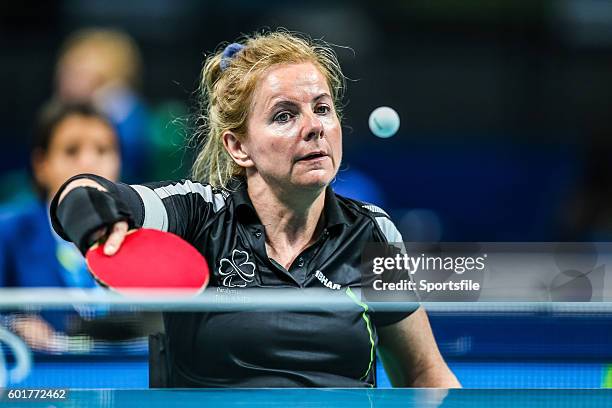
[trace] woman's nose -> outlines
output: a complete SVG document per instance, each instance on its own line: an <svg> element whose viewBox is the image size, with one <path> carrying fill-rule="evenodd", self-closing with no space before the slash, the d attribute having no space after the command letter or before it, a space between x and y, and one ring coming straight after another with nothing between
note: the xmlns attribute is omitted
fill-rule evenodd
<svg viewBox="0 0 612 408"><path fill-rule="evenodd" d="M303 136L305 140L309 140L315 138L320 138L324 136L324 128L322 123L319 117L313 113L305 115L305 122L303 130Z"/></svg>
<svg viewBox="0 0 612 408"><path fill-rule="evenodd" d="M89 171L93 170L97 170L99 163L99 156L96 152L92 151L84 150L79 156L78 164L81 168Z"/></svg>

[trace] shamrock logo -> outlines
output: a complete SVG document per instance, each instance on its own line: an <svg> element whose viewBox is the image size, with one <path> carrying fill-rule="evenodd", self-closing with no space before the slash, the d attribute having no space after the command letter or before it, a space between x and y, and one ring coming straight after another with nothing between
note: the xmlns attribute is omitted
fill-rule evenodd
<svg viewBox="0 0 612 408"><path fill-rule="evenodd" d="M234 249L231 256L231 260L227 258L221 259L218 271L219 275L223 277L222 284L227 287L246 287L248 283L253 281L255 274L255 265L253 262L249 262L249 254L245 251Z"/></svg>

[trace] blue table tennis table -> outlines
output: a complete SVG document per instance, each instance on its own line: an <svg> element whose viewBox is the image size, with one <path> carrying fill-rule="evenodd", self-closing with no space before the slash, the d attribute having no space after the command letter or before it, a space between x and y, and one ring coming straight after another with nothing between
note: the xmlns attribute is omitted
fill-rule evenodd
<svg viewBox="0 0 612 408"><path fill-rule="evenodd" d="M439 346L449 365L465 388L506 388L510 389L531 388L612 388L612 314L579 315L556 315L533 313L506 315L492 314L468 315L431 313L430 318ZM35 354L31 373L19 383L8 382L8 387L35 388L112 389L142 389L148 387L148 353L146 341L141 344L136 341L130 344L108 345L97 354L84 353L49 355ZM389 388L390 384L381 364L377 364L377 387ZM11 366L11 351L6 351L7 367Z"/></svg>
<svg viewBox="0 0 612 408"><path fill-rule="evenodd" d="M326 407L376 408L395 407L409 408L418 407L474 408L557 407L612 407L612 390L471 390L467 389L455 390L421 389L235 389L157 390L88 390L68 391L65 399L45 400L30 400L8 399L7 391L0 391L0 407L77 407L81 408L94 407L112 408L117 407L132 407L167 408L176 406L181 407L263 407L269 408Z"/></svg>
<svg viewBox="0 0 612 408"><path fill-rule="evenodd" d="M472 362L450 361L449 365L465 388L556 388L599 388L611 379L609 366L597 363L581 362L538 363L517 361L511 362ZM49 359L35 362L32 371L28 377L19 383L9 383L8 387L31 388L116 389L140 389L149 387L149 378L147 355L141 356L110 358L91 358L86 356L79 359L73 358L69 360L65 358ZM377 388L392 388L381 364L377 363Z"/></svg>

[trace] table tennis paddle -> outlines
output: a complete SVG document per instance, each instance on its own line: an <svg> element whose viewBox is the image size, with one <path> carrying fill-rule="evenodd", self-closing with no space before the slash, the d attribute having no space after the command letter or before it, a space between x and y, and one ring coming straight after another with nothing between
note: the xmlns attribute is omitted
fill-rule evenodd
<svg viewBox="0 0 612 408"><path fill-rule="evenodd" d="M128 232L122 244L117 253L111 256L105 255L103 251L103 244L96 244L90 248L86 254L86 262L94 278L103 286L123 294L144 294L164 292L170 292L185 295L195 295L204 290L209 280L209 269L205 258L191 245L175 234L149 229L142 228Z"/></svg>

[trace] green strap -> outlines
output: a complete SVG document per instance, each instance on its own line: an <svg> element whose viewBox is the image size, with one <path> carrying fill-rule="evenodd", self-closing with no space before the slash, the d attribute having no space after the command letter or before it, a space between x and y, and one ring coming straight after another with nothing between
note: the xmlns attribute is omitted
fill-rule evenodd
<svg viewBox="0 0 612 408"><path fill-rule="evenodd" d="M351 290L349 286L345 293L358 305L364 309L362 313L362 317L366 324L369 336L371 346L370 355L370 361L366 373L359 379L362 380L366 379L370 372L372 368L374 362L375 354L375 344L370 319L367 313L368 309L368 305L360 301Z"/></svg>
<svg viewBox="0 0 612 408"><path fill-rule="evenodd" d="M604 366L604 374L603 379L602 388L612 388L612 365L608 364L609 365Z"/></svg>

